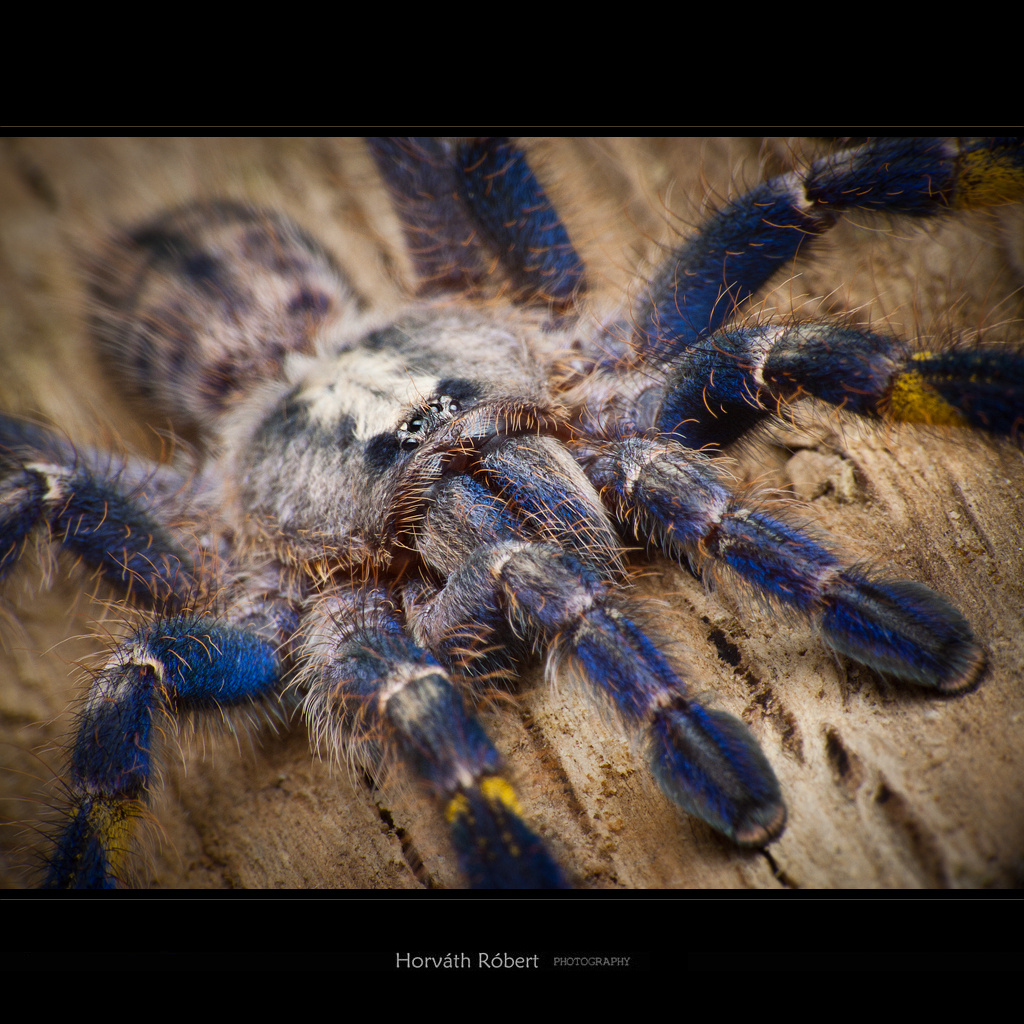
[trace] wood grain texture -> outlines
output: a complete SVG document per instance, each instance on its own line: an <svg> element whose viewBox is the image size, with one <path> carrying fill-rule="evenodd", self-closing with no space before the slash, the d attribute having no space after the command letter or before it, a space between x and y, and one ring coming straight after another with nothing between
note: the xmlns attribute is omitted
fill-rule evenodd
<svg viewBox="0 0 1024 1024"><path fill-rule="evenodd" d="M948 595L967 616L990 653L990 670L975 693L942 700L883 679L830 653L807 626L782 621L727 594L713 594L678 567L656 559L638 584L698 693L749 722L779 775L789 808L788 830L766 853L739 850L667 804L619 728L570 687L528 675L520 699L487 721L516 781L528 815L577 883L589 887L1008 887L1024 882L1024 539L1024 461L1017 447L939 431L877 430L830 412L811 411L738 454L731 468L738 480L800 497L807 519L841 539L852 557L889 566ZM362 144L345 140L15 140L0 145L0 408L54 425L79 443L160 455L161 423L147 424L92 353L83 325L84 294L75 259L113 224L127 224L186 199L227 196L282 209L324 240L362 289L385 305L398 301L408 268L387 198ZM159 835L142 880L159 887L409 888L460 884L442 823L413 787L396 782L382 791L312 756L302 724L236 739L212 725L201 736L180 740L169 728L163 785L153 807ZM1019 345L1024 315L1024 219L1011 209L922 227L862 216L847 219L767 293L754 298L752 315L845 313L905 335L984 331L989 339ZM589 269L595 311L623 304L643 272L676 237L694 230L708 206L800 161L814 146L794 139L698 139L528 140L528 148ZM0 885L29 884L61 797L55 779L85 665L101 658L119 617L83 593L83 575L33 552L3 592L0 637Z"/></svg>

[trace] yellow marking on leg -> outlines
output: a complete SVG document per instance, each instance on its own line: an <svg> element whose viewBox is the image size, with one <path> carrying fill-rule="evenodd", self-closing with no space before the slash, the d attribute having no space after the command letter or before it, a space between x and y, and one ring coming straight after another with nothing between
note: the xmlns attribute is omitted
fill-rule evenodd
<svg viewBox="0 0 1024 1024"><path fill-rule="evenodd" d="M499 805L505 808L508 813L517 820L521 820L522 811L514 790L508 782L497 776L489 776L482 779L480 785L481 792L492 806ZM504 832L502 837L507 851L511 857L518 858L522 856L522 852L511 832Z"/></svg>
<svg viewBox="0 0 1024 1024"><path fill-rule="evenodd" d="M519 818L522 814L522 810L514 791L508 782L497 776L488 776L481 781L480 788L484 796L492 803L498 803L503 805Z"/></svg>
<svg viewBox="0 0 1024 1024"><path fill-rule="evenodd" d="M109 876L124 880L136 820L143 814L137 800L113 800L109 802L97 799L93 801L87 819L90 831L99 842L107 862Z"/></svg>
<svg viewBox="0 0 1024 1024"><path fill-rule="evenodd" d="M968 426L967 422L961 413L941 396L923 375L914 370L910 370L894 378L889 399L889 411L894 418L908 422L928 423L957 426ZM911 362L930 362L937 358L936 352L924 351L911 355Z"/></svg>
<svg viewBox="0 0 1024 1024"><path fill-rule="evenodd" d="M963 208L974 208L1012 203L1024 200L1024 170L1009 154L988 150L980 150L964 155L955 194L955 204Z"/></svg>
<svg viewBox="0 0 1024 1024"><path fill-rule="evenodd" d="M522 810L514 790L508 782L499 776L486 776L479 781L479 790L489 804L501 806L518 818L522 818ZM467 797L460 791L449 802L445 811L446 820L451 823L470 814L470 806Z"/></svg>
<svg viewBox="0 0 1024 1024"><path fill-rule="evenodd" d="M965 427L970 425L959 411L949 403L916 371L910 371L898 375L893 381L887 404L889 413L895 419L907 422ZM912 357L916 360L933 358L931 353L922 353Z"/></svg>
<svg viewBox="0 0 1024 1024"><path fill-rule="evenodd" d="M461 818L468 816L469 812L469 803L466 797L463 793L457 793L450 801L445 810L446 821L450 824Z"/></svg>

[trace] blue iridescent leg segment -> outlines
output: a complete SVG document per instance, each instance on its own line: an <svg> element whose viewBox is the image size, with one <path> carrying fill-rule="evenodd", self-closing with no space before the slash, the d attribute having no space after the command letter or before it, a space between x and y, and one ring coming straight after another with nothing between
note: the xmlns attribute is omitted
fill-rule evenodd
<svg viewBox="0 0 1024 1024"><path fill-rule="evenodd" d="M306 651L304 710L314 738L327 748L377 772L397 755L443 806L462 871L474 888L564 888L567 884L560 869L525 821L513 788L502 776L501 759L478 721L466 709L461 695L444 667L408 637L382 593L350 591L322 603Z"/></svg>
<svg viewBox="0 0 1024 1024"><path fill-rule="evenodd" d="M583 286L584 270L562 223L520 149L507 138L487 137L461 140L370 138L368 143L395 201L424 291L473 289L486 277L485 266L497 262L511 285L515 301L546 303L558 308L565 307Z"/></svg>
<svg viewBox="0 0 1024 1024"><path fill-rule="evenodd" d="M794 526L731 494L718 480L707 461L673 444L635 439L591 450L583 459L589 475L623 522L631 522L639 540L657 539L673 557L687 559L696 571L740 586L759 599L817 621L831 647L879 670L949 694L966 690L977 682L985 666L985 655L973 637L968 623L945 599L920 584L889 578L844 564L833 552Z"/></svg>
<svg viewBox="0 0 1024 1024"><path fill-rule="evenodd" d="M0 579L12 570L31 532L45 524L53 542L137 602L177 609L194 589L193 557L176 542L151 511L170 493L184 491L186 482L168 470L140 470L131 464L114 473L109 465L93 467L91 458L76 452L42 429L0 416Z"/></svg>
<svg viewBox="0 0 1024 1024"><path fill-rule="evenodd" d="M610 702L630 731L648 735L652 767L661 787L675 802L742 845L762 846L780 834L786 818L779 787L769 763L743 724L728 714L703 708L689 694L682 677L624 606L612 597L603 550L597 544L590 552L566 550L554 544L525 539L530 533L525 522L516 522L514 507L474 478L460 476L446 481L427 519L425 530L448 536L458 521L465 534L465 510L473 509L473 551L452 553L447 585L413 614L416 631L426 645L464 663L468 672L477 664L489 671L497 667L488 652L498 649L518 653L544 649ZM547 512L551 522L557 517L559 506L554 500ZM550 481L558 476L552 467L544 477Z"/></svg>
<svg viewBox="0 0 1024 1024"><path fill-rule="evenodd" d="M177 617L144 627L118 649L93 682L81 713L66 784L70 805L68 819L57 839L45 884L50 888L113 888L129 884L136 826L144 814L153 775L153 742L158 716L250 705L276 693L280 672L274 644L252 634L200 619Z"/></svg>
<svg viewBox="0 0 1024 1024"><path fill-rule="evenodd" d="M793 173L768 181L726 205L706 221L700 232L673 253L650 284L648 295L633 314L634 349L646 361L667 361L688 352L688 372L699 380L709 380L720 367L716 348L697 344L728 321L738 307L834 222L839 214L852 210L864 210L927 218L952 210L1012 203L1024 197L1024 150L1019 139L988 139L959 142L944 139L886 138L817 161L803 173Z"/></svg>
<svg viewBox="0 0 1024 1024"><path fill-rule="evenodd" d="M277 618L286 619L293 613L269 594L259 614L242 614L252 631L180 614L144 626L117 649L92 684L81 712L65 781L69 809L48 867L46 886L53 888L110 888L130 883L137 825L144 816L154 773L153 737L159 717L250 705L275 693L279 679ZM178 541L164 521L175 520L195 495L187 480L172 469L126 460L114 465L109 458L75 450L49 432L23 422L0 418L0 575L11 570L32 531L45 525L53 544L80 561L132 602L174 613L201 593L196 566L203 555L202 543L194 540L190 549ZM255 634L257 630L275 638L273 643Z"/></svg>
<svg viewBox="0 0 1024 1024"><path fill-rule="evenodd" d="M388 187L394 207L400 217L421 293L450 292L473 293L486 279L485 259L476 236L476 229L459 196L458 176L449 152L440 140L430 137L367 137L366 142Z"/></svg>
<svg viewBox="0 0 1024 1024"><path fill-rule="evenodd" d="M459 150L458 161L462 176L461 195L482 230L487 247L497 255L519 296L529 301L542 301L554 306L563 306L571 300L584 281L583 268L560 219L519 149L506 138L483 138L465 143Z"/></svg>
<svg viewBox="0 0 1024 1024"><path fill-rule="evenodd" d="M627 323L610 329L578 396L583 432L614 439L656 432L694 449L725 447L801 398L812 397L864 416L902 422L976 428L1000 436L1020 436L1024 415L1024 351L982 344L920 351L901 339L835 322L725 326L738 307L847 210L866 210L922 218L962 209L996 205L1024 198L1024 147L1019 139L952 140L887 138L820 160L804 171L772 179L724 206L665 261Z"/></svg>
<svg viewBox="0 0 1024 1024"><path fill-rule="evenodd" d="M823 322L724 329L700 342L700 358L716 363L714 373L701 377L692 364L696 349L669 369L662 403L653 423L657 430L693 448L731 444L756 424L803 397L813 397L862 416L904 422L978 428L1003 436L1018 434L1024 419L1024 355L1019 351L996 347L916 353L899 338Z"/></svg>

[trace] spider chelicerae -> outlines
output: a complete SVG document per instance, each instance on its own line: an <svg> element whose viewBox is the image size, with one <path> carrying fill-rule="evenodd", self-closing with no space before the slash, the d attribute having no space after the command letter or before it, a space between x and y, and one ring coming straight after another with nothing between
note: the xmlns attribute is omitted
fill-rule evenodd
<svg viewBox="0 0 1024 1024"><path fill-rule="evenodd" d="M871 561L889 577L920 580L947 594L970 621L991 665L983 687L966 698L946 702L834 657L800 618L765 607L743 586L710 596L687 571L659 562L660 576L636 579L635 591L674 606L622 605L671 657L691 695L747 721L781 782L791 821L768 855L737 849L666 802L645 770L645 747L625 744L613 719L580 698L587 687L535 687L486 723L524 805L523 816L570 880L583 884L997 884L1012 879L1022 814L996 773L1016 755L989 756L973 773L959 749L973 730L998 750L1017 697L998 688L1021 662L1012 627L1019 547L998 541L985 509L1003 505L1007 535L1019 526L1019 455L1011 445L938 430L865 430L854 418L821 408L797 427L763 426L728 452L736 460L721 469L731 488L772 481L771 468L796 449L776 478L796 491L837 534L854 535L852 561ZM354 293L367 297L375 331L386 332L399 296L391 281L436 276L429 245L403 239L367 150L346 144L236 152L170 143L96 144L73 160L55 143L31 143L11 150L11 188L30 198L9 219L4 243L19 267L45 267L73 295L71 254L108 235L110 223L169 235L157 211L199 201L204 230L235 221L243 203L286 212L337 255ZM458 884L461 877L443 818L424 804L417 785L373 787L368 775L333 773L310 761L301 728L261 740L259 759L204 734L215 754L180 776L173 750L154 814L169 838L150 871L164 885L222 877L245 884ZM830 148L772 143L743 165L744 143L673 148L665 142L584 144L539 142L524 146L586 266L587 293L576 297L582 316L569 333L613 358L629 332L613 327L617 312L635 329L649 281L681 237L692 237L709 208L794 165L804 168ZM926 227L857 210L782 269L739 313L742 325L775 324L794 307L801 317L854 310L845 321L904 338L960 329L966 345L981 325L988 345L1014 335L1003 323L1017 317L1013 278L989 254L1010 250L1008 219L969 215L967 233L946 214ZM148 441L95 376L111 369L60 340L52 341L52 372L38 385L11 378L6 408L55 424L83 450L144 450ZM52 607L67 591L29 601L24 590L39 572L31 563L5 590L19 621L10 631L15 683L36 683ZM397 448L414 454L479 397L449 386L414 403L392 431ZM431 597L409 538L422 527L403 525L386 575L403 583L401 616ZM45 286L19 308L37 346L55 334ZM153 378L191 392L181 376L151 364L144 396L146 419L158 429L167 425ZM302 556L319 594L353 572L332 562L321 538L317 558ZM15 684L4 713L15 723L58 713L63 696L48 709ZM58 622L63 635L82 633L93 616L123 640L116 611L97 603L75 605L81 628ZM73 391L80 408L101 402L120 436L112 441L61 401ZM231 604L223 560L214 586L196 601L208 620ZM581 441L560 423L501 427L517 437L549 432L579 450ZM486 295L479 316L501 333L518 314ZM438 291L446 316L471 304L464 278ZM477 453L458 450L444 474L477 479ZM255 152L277 170L277 181L242 180ZM611 550L573 511L581 561L592 544ZM40 764L18 760L35 744L19 733L10 766L39 776ZM578 347L559 363L566 388L590 354ZM530 282L494 271L473 285L482 292L503 279L529 291ZM178 416L172 427L202 452L197 425ZM57 209L64 236L24 229L50 216ZM393 180L400 210L432 179L409 188ZM288 177L319 165L321 191ZM146 185L122 199L127 166ZM744 362L718 344L712 350L726 368ZM307 289L303 308L311 320L319 314L317 294ZM556 296L561 328L571 324L565 294ZM429 165L438 154L416 147L402 151ZM536 330L555 338L546 303ZM291 233L263 213L264 234ZM395 352L403 343L382 336L374 351ZM17 443L47 446L27 427ZM916 270L890 270L911 252ZM647 561L632 554L625 561L634 575ZM461 632L456 646L473 649L476 636ZM56 658L62 665L79 655L65 645ZM849 251L865 254L862 263L841 261ZM489 671L504 667L476 652ZM197 280L210 270L193 260ZM295 409L278 417L294 427ZM886 259L884 274L867 261ZM464 359L467 340L452 350Z"/></svg>

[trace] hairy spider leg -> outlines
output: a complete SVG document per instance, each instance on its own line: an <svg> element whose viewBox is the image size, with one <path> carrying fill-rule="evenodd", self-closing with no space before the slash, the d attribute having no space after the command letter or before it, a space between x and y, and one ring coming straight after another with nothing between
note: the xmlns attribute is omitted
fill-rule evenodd
<svg viewBox="0 0 1024 1024"><path fill-rule="evenodd" d="M158 712L176 716L190 712L250 705L276 692L279 681L279 666L274 644L254 634L207 620L179 616L147 625L116 650L105 668L95 677L79 717L77 736L72 749L66 787L70 805L68 819L57 837L45 882L48 888L115 888L130 883L130 861L136 827L145 810L153 774L153 739Z"/></svg>
<svg viewBox="0 0 1024 1024"><path fill-rule="evenodd" d="M584 269L562 222L520 149L504 136L460 140L367 138L368 145L390 190L424 291L453 291L477 288L497 262L513 288L512 299L564 308L584 286Z"/></svg>
<svg viewBox="0 0 1024 1024"><path fill-rule="evenodd" d="M658 430L693 448L730 444L759 422L796 400L810 396L869 418L982 429L999 436L1017 435L1024 420L1024 355L1014 349L991 346L941 351L916 351L896 337L826 322L722 329L700 343L702 358L715 358L715 371L705 378L687 355L674 362L667 373L662 404L654 419Z"/></svg>
<svg viewBox="0 0 1024 1024"><path fill-rule="evenodd" d="M459 292L469 295L482 286L488 276L486 255L480 247L476 228L463 202L451 156L440 141L432 137L367 137L365 141L388 188L394 209L400 218L408 252L413 262L420 295L428 295L439 292Z"/></svg>
<svg viewBox="0 0 1024 1024"><path fill-rule="evenodd" d="M277 639L287 631L294 613L269 593L257 613L245 601L230 610L245 628L177 613L202 594L200 567L205 553L197 542L189 552L161 520L182 512L193 496L187 481L172 469L127 461L119 466L93 453L78 452L42 428L0 417L0 467L4 472L0 541L4 572L9 571L33 528L45 523L53 542L86 565L135 605L153 607L165 617L143 627L118 647L92 683L81 710L64 785L69 805L66 821L56 837L45 882L50 888L108 888L129 883L136 825L145 812L153 774L153 729L158 712L174 716L218 708L251 705L275 692L279 681ZM256 634L258 630L276 638L273 643Z"/></svg>
<svg viewBox="0 0 1024 1024"><path fill-rule="evenodd" d="M491 889L541 889L569 887L559 867L526 822L514 790L502 774L501 758L480 724L469 711L447 670L407 635L382 591L342 589L321 603L307 625L303 659L304 710L314 741L324 744L334 756L344 756L363 766L383 766L397 755L442 805L462 872L472 887Z"/></svg>
<svg viewBox="0 0 1024 1024"><path fill-rule="evenodd" d="M0 416L0 471L3 477L0 499L0 580L12 570L34 528L46 524L52 541L138 603L172 610L180 607L196 587L194 557L175 541L153 513L152 506L172 493L185 491L187 483L172 471L151 469L143 472L129 462L117 469L109 458L79 453L43 429Z"/></svg>
<svg viewBox="0 0 1024 1024"><path fill-rule="evenodd" d="M874 668L945 693L958 693L977 683L986 660L965 619L943 597L915 582L889 579L873 571L844 564L832 551L793 525L730 493L718 480L708 460L674 443L635 438L586 447L580 453L590 478L622 522L630 523L638 539L656 538L673 558L684 559L701 575L726 576L771 605L788 609L815 621L832 648Z"/></svg>
<svg viewBox="0 0 1024 1024"><path fill-rule="evenodd" d="M420 548L448 580L433 597L410 609L414 631L424 644L467 671L496 668L491 651L516 652L551 650L550 658L564 663L614 706L631 733L648 737L651 767L664 792L676 803L742 845L761 846L775 838L784 827L785 813L777 780L760 747L741 722L724 712L703 708L688 692L682 676L609 589L616 561L606 542L570 548L538 538L558 534L551 528L568 505L560 499L560 468L555 464L539 479L547 482L548 500L539 522L535 490L528 489L529 514L508 497L517 488L501 486L501 476L513 483L517 455L491 462L480 477L460 475L445 480L424 518ZM497 449L519 449L534 437L502 439ZM563 531L569 533L574 515L567 513Z"/></svg>
<svg viewBox="0 0 1024 1024"><path fill-rule="evenodd" d="M959 145L943 138L885 138L817 160L805 173L793 172L764 182L710 215L697 235L677 247L650 284L647 296L635 312L635 346L648 360L667 360L685 351L729 320L738 306L763 286L779 268L793 260L803 247L835 224L838 214L852 210L884 212L924 218L959 209L1004 204L1024 199L1024 152L1019 139L981 139Z"/></svg>
<svg viewBox="0 0 1024 1024"><path fill-rule="evenodd" d="M868 210L924 218L955 211L1024 200L1024 150L1019 139L994 138L955 143L944 139L889 138L818 160L808 169L771 179L722 207L705 222L699 233L676 249L656 275L634 315L633 348L646 363L671 364L663 401L652 426L694 448L732 443L784 401L807 394L863 412L909 421L981 427L997 433L1011 433L1019 424L1024 386L1024 359L1019 352L986 350L911 352L903 341L827 324L718 332L739 306L848 210Z"/></svg>

